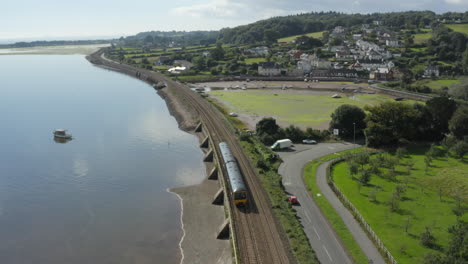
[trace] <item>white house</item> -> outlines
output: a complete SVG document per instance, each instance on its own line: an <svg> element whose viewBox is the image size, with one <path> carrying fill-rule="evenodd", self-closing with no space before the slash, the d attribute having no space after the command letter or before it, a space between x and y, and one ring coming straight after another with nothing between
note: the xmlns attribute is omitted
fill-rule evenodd
<svg viewBox="0 0 468 264"><path fill-rule="evenodd" d="M272 62L260 62L258 68L258 74L262 76L277 76L281 75L281 70L279 66L276 63Z"/></svg>

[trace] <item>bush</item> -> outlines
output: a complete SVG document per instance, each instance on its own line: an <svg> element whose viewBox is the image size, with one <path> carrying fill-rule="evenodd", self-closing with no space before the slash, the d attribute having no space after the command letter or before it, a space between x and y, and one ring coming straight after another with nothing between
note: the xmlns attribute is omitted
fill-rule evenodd
<svg viewBox="0 0 468 264"><path fill-rule="evenodd" d="M454 152L455 156L461 159L463 159L464 156L467 152L468 154L468 143L467 143L463 141L459 141L450 149Z"/></svg>
<svg viewBox="0 0 468 264"><path fill-rule="evenodd" d="M420 243L424 246L429 248L433 248L437 245L435 243L436 239L432 234L430 231L430 230L426 225L426 231L420 234Z"/></svg>

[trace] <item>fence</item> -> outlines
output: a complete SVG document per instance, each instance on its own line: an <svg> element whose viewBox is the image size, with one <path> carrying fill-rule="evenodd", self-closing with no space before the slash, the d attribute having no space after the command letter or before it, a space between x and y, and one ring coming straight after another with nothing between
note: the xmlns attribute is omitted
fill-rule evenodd
<svg viewBox="0 0 468 264"><path fill-rule="evenodd" d="M328 164L326 172L327 181L329 185L338 197L342 202L353 214L356 220L357 220L374 242L374 243L384 255L388 259L389 263L393 264L397 264L397 262L386 248L382 241L378 237L364 218L354 206L346 197L334 183L331 174L331 170L332 166L339 162L343 161L346 157L341 157L335 159Z"/></svg>

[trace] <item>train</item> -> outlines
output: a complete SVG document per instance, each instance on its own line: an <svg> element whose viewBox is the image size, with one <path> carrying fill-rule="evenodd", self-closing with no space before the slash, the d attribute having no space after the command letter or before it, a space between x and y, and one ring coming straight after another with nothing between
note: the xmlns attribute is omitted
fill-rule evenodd
<svg viewBox="0 0 468 264"><path fill-rule="evenodd" d="M238 165L237 161L226 142L220 142L219 145L220 150L223 160L223 164L225 165L228 176L229 183L230 187L230 191L233 198L236 206L245 206L247 203L247 193L248 195L247 189L244 183L243 178Z"/></svg>

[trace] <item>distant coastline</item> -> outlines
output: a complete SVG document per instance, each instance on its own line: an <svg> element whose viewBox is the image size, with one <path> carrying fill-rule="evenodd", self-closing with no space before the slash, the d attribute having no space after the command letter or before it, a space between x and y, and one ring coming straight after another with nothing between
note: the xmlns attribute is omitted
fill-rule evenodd
<svg viewBox="0 0 468 264"><path fill-rule="evenodd" d="M0 55L24 55L28 54L29 55L34 54L39 55L43 54L44 55L66 55L77 54L88 55L95 52L101 48L110 46L110 43L104 43L102 44L87 44L77 45L73 44L67 45L38 46L30 47L21 47L17 48L13 47L8 47L0 46Z"/></svg>

